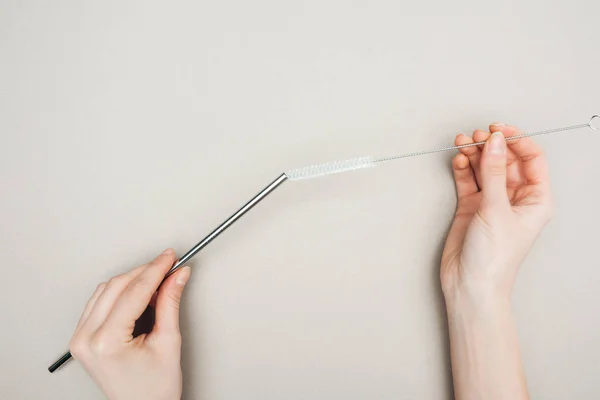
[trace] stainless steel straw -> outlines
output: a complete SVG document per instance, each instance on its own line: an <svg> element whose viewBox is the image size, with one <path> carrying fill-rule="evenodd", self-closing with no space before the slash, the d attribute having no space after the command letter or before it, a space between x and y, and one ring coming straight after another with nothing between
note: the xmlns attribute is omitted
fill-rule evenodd
<svg viewBox="0 0 600 400"><path fill-rule="evenodd" d="M169 271L166 275L165 279L182 267L195 255L230 226L280 185L288 179L284 172L275 180L255 196L242 207L222 223L202 240L198 243L178 260ZM51 373L60 367L72 358L70 351L67 351L64 355L51 365L48 369Z"/></svg>

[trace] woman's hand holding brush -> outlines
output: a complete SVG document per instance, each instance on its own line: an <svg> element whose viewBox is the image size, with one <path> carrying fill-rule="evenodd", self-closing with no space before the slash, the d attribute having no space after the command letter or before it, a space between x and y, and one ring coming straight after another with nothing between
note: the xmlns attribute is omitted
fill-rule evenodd
<svg viewBox="0 0 600 400"><path fill-rule="evenodd" d="M463 147L453 161L453 167L458 196L456 216L445 246L441 268L441 280L448 312L455 394L460 399L482 398L489 399L524 399L528 397L517 337L510 308L510 295L518 269L537 237L552 215L552 204L546 160L540 148L529 137L506 142L504 138L522 133L516 128L500 124L490 125L490 131L475 131L472 138L464 135L457 136L455 144L459 145L488 140L484 147Z"/></svg>

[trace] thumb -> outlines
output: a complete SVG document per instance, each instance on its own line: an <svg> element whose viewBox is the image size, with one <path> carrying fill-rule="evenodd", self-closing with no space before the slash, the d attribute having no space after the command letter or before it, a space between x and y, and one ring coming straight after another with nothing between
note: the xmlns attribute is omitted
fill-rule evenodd
<svg viewBox="0 0 600 400"><path fill-rule="evenodd" d="M153 331L159 334L166 333L179 333L179 313L181 297L185 286L190 279L191 270L189 266L185 266L169 277L159 288L156 303L155 325Z"/></svg>
<svg viewBox="0 0 600 400"><path fill-rule="evenodd" d="M483 203L491 207L510 206L507 191L507 145L504 137L501 132L494 132L485 144L481 160L482 198Z"/></svg>

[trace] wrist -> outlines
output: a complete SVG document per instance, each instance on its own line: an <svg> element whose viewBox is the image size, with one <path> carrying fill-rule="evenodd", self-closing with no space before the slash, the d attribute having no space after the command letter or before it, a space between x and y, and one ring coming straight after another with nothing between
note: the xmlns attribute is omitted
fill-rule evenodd
<svg viewBox="0 0 600 400"><path fill-rule="evenodd" d="M456 314L471 315L475 317L484 316L492 316L498 314L503 314L510 313L511 308L510 301L510 294L493 287L487 286L479 286L468 288L460 287L444 288L443 291L448 314Z"/></svg>
<svg viewBox="0 0 600 400"><path fill-rule="evenodd" d="M452 359L452 366L456 398L515 399L527 399L527 389L520 355L516 330L510 304L510 296L492 291L476 292L461 290L451 291L445 290L447 313Z"/></svg>

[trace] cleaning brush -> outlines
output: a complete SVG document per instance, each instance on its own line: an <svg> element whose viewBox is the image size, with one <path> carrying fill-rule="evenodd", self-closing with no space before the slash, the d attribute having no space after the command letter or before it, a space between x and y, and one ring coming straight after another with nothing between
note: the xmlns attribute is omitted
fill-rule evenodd
<svg viewBox="0 0 600 400"><path fill-rule="evenodd" d="M445 147L381 157L364 156L350 159L343 161L331 162L293 169L284 174L291 180L295 180L308 179L320 176L360 169L376 166L384 162L455 150L463 148L485 145L484 141L467 144ZM560 128L556 128L506 137L506 141L512 141L524 138L531 137L584 128L589 128L593 130L600 130L600 115L593 115L588 123L579 124Z"/></svg>

